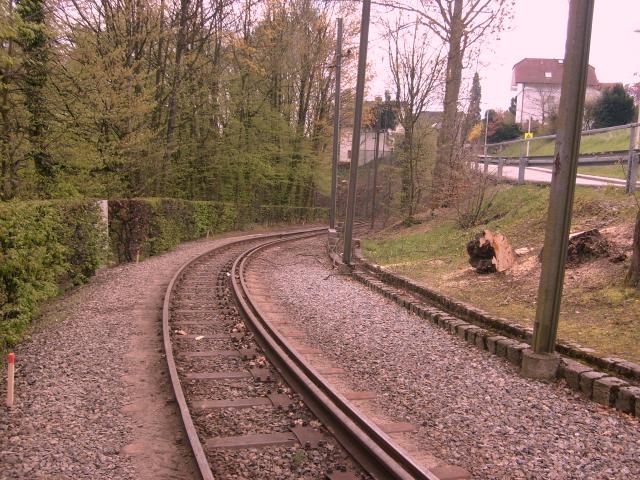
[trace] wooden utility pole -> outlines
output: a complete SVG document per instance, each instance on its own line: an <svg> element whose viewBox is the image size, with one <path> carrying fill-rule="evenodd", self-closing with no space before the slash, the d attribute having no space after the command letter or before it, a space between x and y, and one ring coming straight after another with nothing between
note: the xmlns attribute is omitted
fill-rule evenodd
<svg viewBox="0 0 640 480"><path fill-rule="evenodd" d="M368 39L371 0L363 0L359 51L357 81L356 88L355 109L352 142L352 151L350 167L350 177L347 204L347 210L345 227L343 261L346 265L351 263L354 214L356 194L357 171L359 161L360 139L364 93Z"/></svg>
<svg viewBox="0 0 640 480"><path fill-rule="evenodd" d="M560 115L556 140L555 155L545 236L541 273L538 294L536 316L532 346L534 352L526 352L523 362L522 371L523 375L536 378L551 378L555 375L559 360L555 352L555 345L559 319L571 218L581 136L581 127L586 89L594 0L571 0L570 5L560 104L559 109Z"/></svg>

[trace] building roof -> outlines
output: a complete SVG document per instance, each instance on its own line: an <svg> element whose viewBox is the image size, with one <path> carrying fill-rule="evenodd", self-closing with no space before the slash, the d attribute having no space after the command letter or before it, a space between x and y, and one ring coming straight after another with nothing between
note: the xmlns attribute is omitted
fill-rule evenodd
<svg viewBox="0 0 640 480"><path fill-rule="evenodd" d="M525 58L514 65L512 77L512 87L520 83L533 84L546 84L559 85L562 83L563 69L563 59L558 59L529 58ZM588 69L587 86L598 87L600 84L597 78L594 67L589 65Z"/></svg>
<svg viewBox="0 0 640 480"><path fill-rule="evenodd" d="M427 126L433 128L440 128L443 118L444 113L441 111L421 111L418 115L418 121L423 123Z"/></svg>
<svg viewBox="0 0 640 480"><path fill-rule="evenodd" d="M616 85L621 84L621 82L601 82L599 85L599 89L602 90L606 89L607 88L611 88L615 86Z"/></svg>

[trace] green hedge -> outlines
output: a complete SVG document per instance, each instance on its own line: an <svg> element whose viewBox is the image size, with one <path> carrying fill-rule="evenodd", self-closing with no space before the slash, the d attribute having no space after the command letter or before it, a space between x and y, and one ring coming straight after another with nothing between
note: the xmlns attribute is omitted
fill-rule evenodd
<svg viewBox="0 0 640 480"><path fill-rule="evenodd" d="M170 250L182 242L201 238L207 235L242 228L252 224L292 223L311 222L326 218L326 209L279 206L250 206L213 202L173 199L125 199L109 201L109 227L111 246L118 262L126 262L155 255Z"/></svg>
<svg viewBox="0 0 640 480"><path fill-rule="evenodd" d="M18 341L21 333L28 324L42 301L52 297L70 287L85 282L99 266L106 242L104 229L100 229L100 216L95 200L79 201L20 202L0 204L0 351Z"/></svg>
<svg viewBox="0 0 640 480"><path fill-rule="evenodd" d="M100 211L95 200L14 202L0 203L0 352L16 343L43 301L87 280L107 257L107 241L100 217ZM326 209L300 208L281 206L237 206L230 204L169 199L124 199L109 201L109 241L112 259L117 262L125 262L166 252L182 242L255 224L312 222L326 218Z"/></svg>

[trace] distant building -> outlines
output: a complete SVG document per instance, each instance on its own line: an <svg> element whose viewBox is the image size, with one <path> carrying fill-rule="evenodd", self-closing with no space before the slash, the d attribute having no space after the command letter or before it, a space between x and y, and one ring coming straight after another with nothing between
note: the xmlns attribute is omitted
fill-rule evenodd
<svg viewBox="0 0 640 480"><path fill-rule="evenodd" d="M346 165L350 163L351 158L353 127L353 117L349 116L343 119L340 131L339 160L339 164ZM375 129L363 127L360 134L360 140L359 167L373 160L375 152ZM398 123L395 129L380 133L379 138L379 158L382 158L393 151L396 139L398 133L404 133L404 131L399 123ZM365 114L380 101L365 101L363 107Z"/></svg>
<svg viewBox="0 0 640 480"><path fill-rule="evenodd" d="M418 123L423 126L427 128L440 129L443 119L443 111L421 111L418 116ZM457 113L460 114L460 112Z"/></svg>
<svg viewBox="0 0 640 480"><path fill-rule="evenodd" d="M341 126L341 134L339 159L339 163L343 166L351 162L352 137L353 129L352 117L344 120ZM383 158L391 153L394 149L398 140L404 136L404 129L398 120L394 130L389 130L380 133L379 140L379 158ZM375 152L375 130L370 128L362 128L361 133L360 144L359 165L361 166L373 160ZM442 123L443 115L443 111L421 111L418 115L418 125L428 128L435 129L439 129ZM376 103L372 101L364 101L364 107L365 111Z"/></svg>
<svg viewBox="0 0 640 480"><path fill-rule="evenodd" d="M559 104L562 79L563 75L563 59L525 58L513 66L511 89L517 92L516 122L522 124L530 120L545 123L551 114L556 113ZM611 84L602 84L598 81L594 67L589 65L588 69L586 99L592 99L598 97L602 88Z"/></svg>
<svg viewBox="0 0 640 480"><path fill-rule="evenodd" d="M358 164L361 166L373 160L375 151L375 131L362 128L360 136L360 151ZM341 129L341 136L339 164L349 164L351 160L352 143L353 125L349 126L343 126ZM379 136L379 158L382 158L390 153L394 149L395 138L393 134L397 132L398 128L393 132L382 132Z"/></svg>

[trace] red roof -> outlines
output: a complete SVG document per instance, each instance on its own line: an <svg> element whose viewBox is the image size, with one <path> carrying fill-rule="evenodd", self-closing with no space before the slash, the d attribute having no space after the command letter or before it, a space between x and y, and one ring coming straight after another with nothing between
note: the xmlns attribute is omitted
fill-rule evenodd
<svg viewBox="0 0 640 480"><path fill-rule="evenodd" d="M530 84L534 83L541 84L549 84L560 85L562 81L563 69L563 59L526 58L514 65L513 69L512 84L514 86L519 83L523 83ZM599 86L594 67L589 65L588 72L587 85L595 87Z"/></svg>

